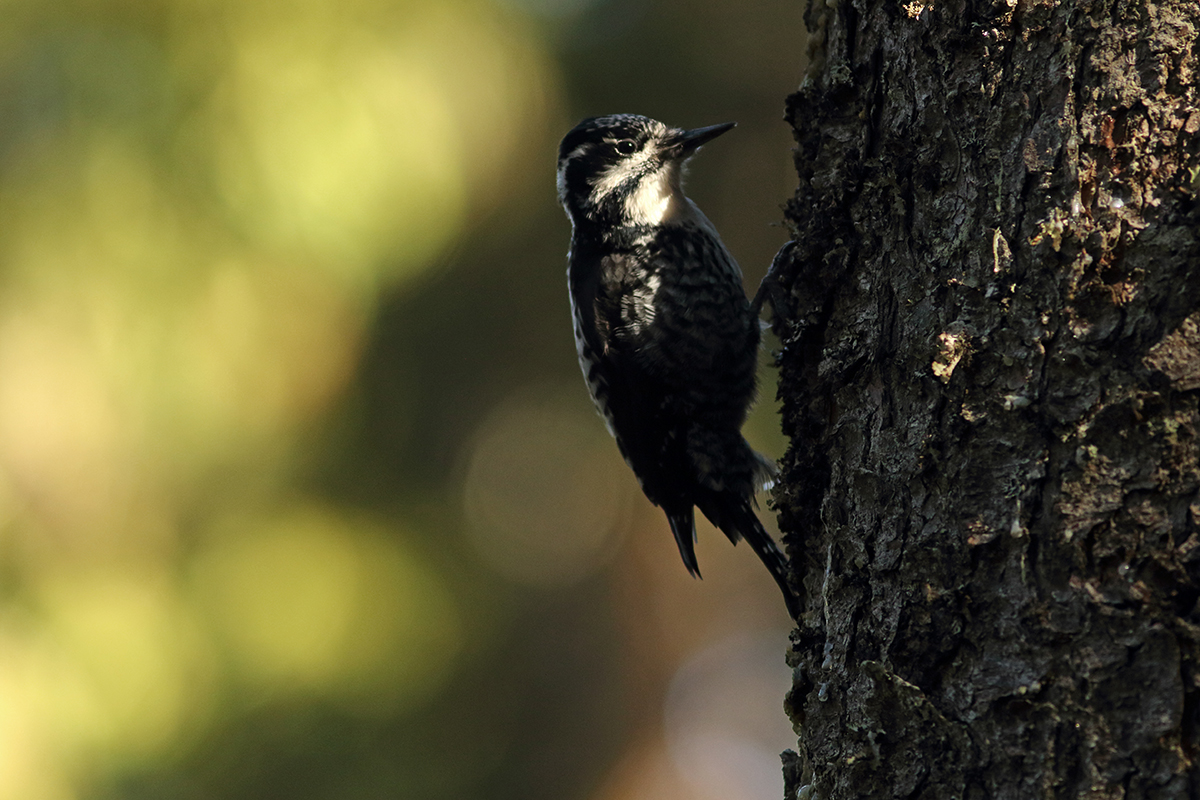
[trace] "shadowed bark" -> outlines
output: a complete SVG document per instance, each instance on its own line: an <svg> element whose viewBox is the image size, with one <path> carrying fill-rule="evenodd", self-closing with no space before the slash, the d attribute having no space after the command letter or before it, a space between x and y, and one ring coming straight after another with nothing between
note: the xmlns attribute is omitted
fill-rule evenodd
<svg viewBox="0 0 1200 800"><path fill-rule="evenodd" d="M808 76L787 107L798 145L799 190L787 209L795 243L780 261L775 301L785 430L792 440L775 500L806 609L792 643L795 684L788 702L801 747L787 767L789 798L802 786L812 798L1186 798L1199 796L1200 576L1200 6L1195 0L810 1L807 19L815 48Z"/></svg>

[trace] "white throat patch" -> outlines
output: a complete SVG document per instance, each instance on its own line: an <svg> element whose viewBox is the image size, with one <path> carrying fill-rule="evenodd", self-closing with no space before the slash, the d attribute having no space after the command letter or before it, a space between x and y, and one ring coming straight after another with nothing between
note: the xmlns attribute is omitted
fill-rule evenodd
<svg viewBox="0 0 1200 800"><path fill-rule="evenodd" d="M680 174L681 166L679 162L667 162L660 165L653 172L644 173L649 154L641 158L629 160L615 166L598 177L594 184L597 198L601 200L632 181L636 181L634 188L624 200L625 221L633 225L656 226L673 221L689 212L690 206L682 191Z"/></svg>
<svg viewBox="0 0 1200 800"><path fill-rule="evenodd" d="M625 200L626 219L637 225L658 226L676 219L687 207L687 201L684 197L680 185L679 164L670 162L665 164L657 171L642 178L635 189Z"/></svg>

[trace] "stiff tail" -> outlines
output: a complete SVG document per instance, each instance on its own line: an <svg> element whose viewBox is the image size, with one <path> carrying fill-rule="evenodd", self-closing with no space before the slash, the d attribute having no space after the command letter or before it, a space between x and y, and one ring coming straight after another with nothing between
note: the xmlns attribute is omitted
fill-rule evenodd
<svg viewBox="0 0 1200 800"><path fill-rule="evenodd" d="M695 578L701 577L695 552L695 544L696 536L693 507L689 504L685 509L666 510L667 517L681 556L687 570Z"/></svg>
<svg viewBox="0 0 1200 800"><path fill-rule="evenodd" d="M786 557L763 527L752 507L750 498L726 492L712 495L697 504L704 515L735 544L743 537L770 572L783 594L789 615L798 621L801 610L799 600L792 590L788 582L789 563Z"/></svg>

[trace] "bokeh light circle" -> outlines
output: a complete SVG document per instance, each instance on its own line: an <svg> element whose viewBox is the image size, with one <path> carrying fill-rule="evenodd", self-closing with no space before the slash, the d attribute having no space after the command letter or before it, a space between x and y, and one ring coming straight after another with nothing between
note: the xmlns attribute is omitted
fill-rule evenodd
<svg viewBox="0 0 1200 800"><path fill-rule="evenodd" d="M608 562L618 546L628 500L629 477L600 421L586 412L585 398L542 388L524 391L500 407L486 420L475 438L464 483L464 500L469 540L480 557L493 569L510 579L526 585L559 586L577 582Z"/></svg>

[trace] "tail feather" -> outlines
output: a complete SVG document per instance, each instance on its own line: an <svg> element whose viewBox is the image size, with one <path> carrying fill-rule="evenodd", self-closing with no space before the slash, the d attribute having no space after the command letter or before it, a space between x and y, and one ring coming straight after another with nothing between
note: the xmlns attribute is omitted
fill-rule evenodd
<svg viewBox="0 0 1200 800"><path fill-rule="evenodd" d="M669 523L683 561L689 573L696 578L701 578L695 551L696 532L695 528L693 507L689 504L685 509L666 510Z"/></svg>
<svg viewBox="0 0 1200 800"><path fill-rule="evenodd" d="M787 558L761 524L751 505L751 499L726 492L719 494L715 493L697 503L703 514L735 544L743 537L770 572L783 594L789 614L794 620L798 620L801 611L799 599L792 590L788 581L789 563Z"/></svg>

